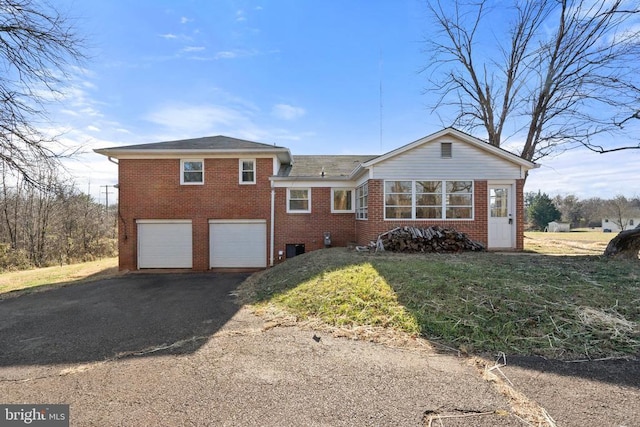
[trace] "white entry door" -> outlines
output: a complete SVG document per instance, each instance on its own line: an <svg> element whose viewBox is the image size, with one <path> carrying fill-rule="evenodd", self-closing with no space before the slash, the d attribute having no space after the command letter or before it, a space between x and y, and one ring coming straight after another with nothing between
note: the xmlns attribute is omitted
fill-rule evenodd
<svg viewBox="0 0 640 427"><path fill-rule="evenodd" d="M489 185L489 203L488 236L488 246L490 249L495 248L511 248L515 247L514 241L515 225L515 219L513 214L512 191L512 186L508 184L502 185Z"/></svg>

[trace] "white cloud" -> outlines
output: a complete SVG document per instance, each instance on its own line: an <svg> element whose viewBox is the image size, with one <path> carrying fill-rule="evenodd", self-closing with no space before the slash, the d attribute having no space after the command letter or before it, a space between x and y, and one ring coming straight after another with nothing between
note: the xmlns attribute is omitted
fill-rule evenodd
<svg viewBox="0 0 640 427"><path fill-rule="evenodd" d="M307 113L303 108L299 107L295 107L287 104L277 104L273 106L271 114L275 117L284 120L294 120L303 116Z"/></svg>
<svg viewBox="0 0 640 427"><path fill-rule="evenodd" d="M101 129L95 126L91 125L89 125L88 127L87 125L87 130L94 132L100 132L101 130Z"/></svg>
<svg viewBox="0 0 640 427"><path fill-rule="evenodd" d="M204 51L206 48L202 46L188 46L183 49L184 52L197 52Z"/></svg>
<svg viewBox="0 0 640 427"><path fill-rule="evenodd" d="M164 128L179 137L194 136L203 136L208 134L226 132L234 133L238 129L247 128L252 126L249 116L247 112L229 107L214 105L201 105L197 106L176 104L162 107L146 115L146 119L151 122Z"/></svg>
<svg viewBox="0 0 640 427"><path fill-rule="evenodd" d="M194 19L190 19L186 17L181 17L180 22L180 24L185 24L189 22L192 22L193 20Z"/></svg>
<svg viewBox="0 0 640 427"><path fill-rule="evenodd" d="M246 21L246 16L244 10L241 9L236 12L236 20L237 22L241 22Z"/></svg>
<svg viewBox="0 0 640 427"><path fill-rule="evenodd" d="M168 34L162 34L158 36L167 39L177 39L178 37L177 35L170 33L166 33Z"/></svg>

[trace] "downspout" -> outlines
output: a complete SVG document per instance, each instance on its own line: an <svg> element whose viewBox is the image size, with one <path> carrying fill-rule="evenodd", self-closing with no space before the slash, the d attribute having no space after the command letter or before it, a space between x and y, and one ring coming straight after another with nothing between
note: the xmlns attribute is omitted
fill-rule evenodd
<svg viewBox="0 0 640 427"><path fill-rule="evenodd" d="M275 241L274 232L275 228L274 224L275 216L275 190L273 180L271 183L271 210L270 233L270 267L274 267L274 253Z"/></svg>
<svg viewBox="0 0 640 427"><path fill-rule="evenodd" d="M117 161L113 160L114 159L110 156L108 156L108 161L109 161L117 165L120 164Z"/></svg>

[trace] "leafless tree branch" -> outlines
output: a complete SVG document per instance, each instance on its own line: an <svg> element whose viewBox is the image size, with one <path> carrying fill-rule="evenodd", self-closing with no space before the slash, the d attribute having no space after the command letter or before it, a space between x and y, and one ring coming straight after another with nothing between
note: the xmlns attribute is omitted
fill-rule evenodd
<svg viewBox="0 0 640 427"><path fill-rule="evenodd" d="M439 0L427 0L436 31L428 42L432 57L426 69L430 71L430 83L439 96L432 108L457 108L451 124L468 129L483 128L491 145L500 146L506 125L525 140L520 156L528 160L537 160L547 155L573 147L584 146L599 152L606 152L640 148L634 144L618 147L603 147L596 144L599 135L613 134L629 136L632 127L640 113L637 108L640 103L640 77L637 72L637 60L640 56L640 32L635 18L640 12L640 3L636 0L514 0L508 13L501 9L500 20L511 17L506 37L496 36L495 44L487 47L486 36L480 37L481 27L487 32L493 30L492 13L486 0L443 2ZM502 35L506 32L496 28L495 32Z"/></svg>
<svg viewBox="0 0 640 427"><path fill-rule="evenodd" d="M46 104L60 91L68 77L68 68L84 58L81 49L83 42L76 34L68 19L49 4L35 0L0 0L0 66L3 72L0 76L0 161L13 171L18 173L28 182L34 185L40 185L36 166L43 165L56 166L64 153L57 150L54 137L47 137L38 128L38 124L46 119Z"/></svg>

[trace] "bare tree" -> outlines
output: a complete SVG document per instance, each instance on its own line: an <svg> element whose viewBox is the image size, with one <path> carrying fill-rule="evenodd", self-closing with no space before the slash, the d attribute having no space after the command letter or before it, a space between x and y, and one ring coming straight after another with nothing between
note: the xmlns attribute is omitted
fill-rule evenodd
<svg viewBox="0 0 640 427"><path fill-rule="evenodd" d="M55 164L62 154L54 144L53 138L46 135L38 128L40 123L46 119L45 104L63 85L69 66L77 63L83 56L81 51L82 41L75 33L70 21L48 3L35 0L0 0L0 65L2 71L0 75L0 161L32 184L39 184L32 168L37 164Z"/></svg>
<svg viewBox="0 0 640 427"><path fill-rule="evenodd" d="M640 209L634 207L633 203L624 196L622 195L618 195L614 198L606 201L604 207L604 211L609 218L621 231L632 228L638 225L633 223L634 219L640 217Z"/></svg>
<svg viewBox="0 0 640 427"><path fill-rule="evenodd" d="M524 140L520 155L524 159L535 161L551 153L581 145L598 152L640 148L640 144L605 148L597 143L598 136L606 134L629 134L640 118L640 76L637 71L637 62L640 55L640 32L633 18L640 15L638 0L514 0L510 8L500 5L502 13L497 21L488 0L427 1L437 32L427 43L432 56L427 68L433 88L441 95L433 108L452 107L457 113L450 124L470 130L480 127L485 130L489 144L500 146L505 139L505 132ZM500 32L500 21L509 23L505 32Z"/></svg>

